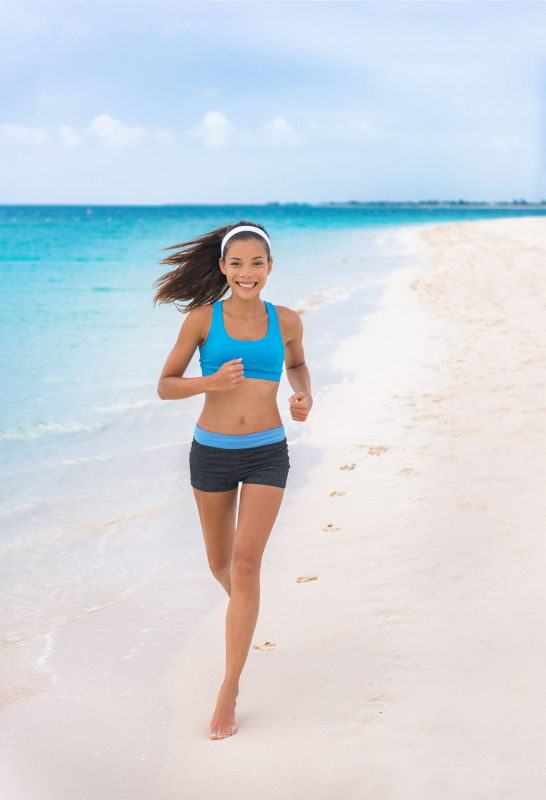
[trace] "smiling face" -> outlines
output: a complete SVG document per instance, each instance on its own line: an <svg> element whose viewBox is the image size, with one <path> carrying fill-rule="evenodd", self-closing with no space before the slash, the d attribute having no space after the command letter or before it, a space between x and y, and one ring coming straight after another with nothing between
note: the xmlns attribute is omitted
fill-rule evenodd
<svg viewBox="0 0 546 800"><path fill-rule="evenodd" d="M265 284L272 267L273 259L267 259L267 245L265 241L256 237L238 240L234 236L234 240L227 242L223 258L219 260L220 269L225 275L233 295L240 297L256 297Z"/></svg>

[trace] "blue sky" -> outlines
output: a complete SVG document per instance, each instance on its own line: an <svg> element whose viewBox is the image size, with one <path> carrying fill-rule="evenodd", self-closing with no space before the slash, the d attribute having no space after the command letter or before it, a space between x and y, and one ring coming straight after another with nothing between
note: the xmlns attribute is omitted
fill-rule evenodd
<svg viewBox="0 0 546 800"><path fill-rule="evenodd" d="M42 2L0 2L0 203L77 203L90 204L235 203L451 199L481 200L546 199L546 2L427 0L230 2Z"/></svg>

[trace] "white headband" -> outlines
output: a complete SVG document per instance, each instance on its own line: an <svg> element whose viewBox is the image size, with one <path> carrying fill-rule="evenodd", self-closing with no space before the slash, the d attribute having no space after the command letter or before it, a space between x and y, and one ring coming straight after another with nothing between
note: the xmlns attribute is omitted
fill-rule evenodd
<svg viewBox="0 0 546 800"><path fill-rule="evenodd" d="M229 231L223 238L221 244L221 256L223 259L225 245L228 240L234 235L240 232L247 231L259 234L261 236L266 240L271 249L271 244L269 238L265 232L259 228L252 226L246 226L242 225L244 226L239 226Z"/></svg>

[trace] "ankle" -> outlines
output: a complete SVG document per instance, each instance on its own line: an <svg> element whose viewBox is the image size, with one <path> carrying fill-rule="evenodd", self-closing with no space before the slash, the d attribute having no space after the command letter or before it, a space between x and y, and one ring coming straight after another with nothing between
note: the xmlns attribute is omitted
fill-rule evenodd
<svg viewBox="0 0 546 800"><path fill-rule="evenodd" d="M234 682L224 681L221 686L220 691L223 695L236 697L239 692L239 685L238 681Z"/></svg>

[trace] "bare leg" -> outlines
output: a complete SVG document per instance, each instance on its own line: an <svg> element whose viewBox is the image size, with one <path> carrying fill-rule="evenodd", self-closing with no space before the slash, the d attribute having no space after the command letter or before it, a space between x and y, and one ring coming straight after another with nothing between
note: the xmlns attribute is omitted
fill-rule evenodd
<svg viewBox="0 0 546 800"><path fill-rule="evenodd" d="M260 593L260 575L262 556L281 504L285 489L272 486L253 484L242 484L238 521L234 539L231 566L231 592L226 617L226 674L219 693L215 710L209 726L209 739L224 738L236 732L235 715L236 698L239 690L239 679L247 657L258 617Z"/></svg>
<svg viewBox="0 0 546 800"><path fill-rule="evenodd" d="M230 573L236 517L238 488L224 492L204 492L193 488L201 524L209 566L213 575L223 587L229 596L231 592L231 580Z"/></svg>

